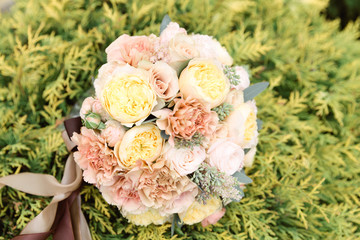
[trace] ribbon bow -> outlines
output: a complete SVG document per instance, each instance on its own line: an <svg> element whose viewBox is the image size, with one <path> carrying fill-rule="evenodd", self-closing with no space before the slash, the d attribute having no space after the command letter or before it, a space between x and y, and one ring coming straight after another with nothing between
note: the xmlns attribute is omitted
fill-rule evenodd
<svg viewBox="0 0 360 240"><path fill-rule="evenodd" d="M14 237L13 240L45 240L52 234L54 240L59 240L63 239L72 240L91 240L90 232L85 218L81 210L81 199L79 193L82 180L82 171L74 160L72 151L76 150L76 145L69 139L74 132L80 132L81 122L80 117L69 119L64 122L66 131L61 134L70 153L65 165L64 174L60 183L52 176L47 174L29 173L21 173L0 178L0 189L4 186L8 186L20 191L31 194L42 196L54 196L49 205L38 215L28 223L22 231L19 236Z"/></svg>

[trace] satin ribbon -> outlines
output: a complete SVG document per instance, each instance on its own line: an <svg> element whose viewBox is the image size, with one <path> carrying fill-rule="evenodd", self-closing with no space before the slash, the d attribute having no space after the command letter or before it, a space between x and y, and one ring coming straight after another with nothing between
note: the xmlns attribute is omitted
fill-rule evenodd
<svg viewBox="0 0 360 240"><path fill-rule="evenodd" d="M85 218L81 210L81 201L79 191L82 181L82 171L75 162L71 152L65 164L64 174L60 184L53 176L45 174L29 173L21 173L0 178L0 189L4 186L8 186L20 191L31 194L42 196L54 196L49 205L38 215L28 223L22 231L19 236L12 239L17 240L45 240L52 234L54 240L91 240L91 235ZM70 130L66 125L74 126L72 123L78 124L80 120L78 118L67 120L65 126L68 131L63 131L62 136L67 147L70 152L77 146L70 140L69 135L72 136L73 131L78 132L80 128L78 126Z"/></svg>

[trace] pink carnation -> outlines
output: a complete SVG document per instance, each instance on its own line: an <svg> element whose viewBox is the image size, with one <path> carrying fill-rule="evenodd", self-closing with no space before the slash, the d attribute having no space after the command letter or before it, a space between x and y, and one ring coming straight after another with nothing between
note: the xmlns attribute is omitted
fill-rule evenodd
<svg viewBox="0 0 360 240"><path fill-rule="evenodd" d="M151 38L147 36L131 36L124 34L119 37L106 48L105 51L107 54L107 61L110 62L115 61L121 63L127 63L132 66L137 67L138 63L142 60L150 60L150 58L153 54L154 48Z"/></svg>
<svg viewBox="0 0 360 240"><path fill-rule="evenodd" d="M211 111L210 107L204 105L194 98L190 97L185 99L179 98L174 100L175 104L173 111L167 109L163 109L152 113L157 117L158 117L157 124L161 130L165 130L166 134L170 135L169 142L173 145L175 137L187 139L191 139L191 138L196 132L200 133L206 137L210 137L215 131L218 123L218 118L215 112Z"/></svg>
<svg viewBox="0 0 360 240"><path fill-rule="evenodd" d="M105 200L109 203L117 206L121 211L125 213L136 214L140 214L146 211L147 207L142 203L137 189L139 177L140 177L139 172L129 172L125 175L117 176L114 184L110 186L102 186L100 189Z"/></svg>
<svg viewBox="0 0 360 240"><path fill-rule="evenodd" d="M212 224L216 224L224 215L226 211L225 207L224 209L223 207L222 209L205 218L201 223L203 227L205 227Z"/></svg>
<svg viewBox="0 0 360 240"><path fill-rule="evenodd" d="M118 163L113 151L109 148L108 148L104 138L103 138L93 130L82 127L81 130L81 134L74 133L71 139L78 147L78 151L74 153L74 159L77 164L84 170L83 175L85 181L92 184L106 185L110 185L114 183L113 174L117 169Z"/></svg>

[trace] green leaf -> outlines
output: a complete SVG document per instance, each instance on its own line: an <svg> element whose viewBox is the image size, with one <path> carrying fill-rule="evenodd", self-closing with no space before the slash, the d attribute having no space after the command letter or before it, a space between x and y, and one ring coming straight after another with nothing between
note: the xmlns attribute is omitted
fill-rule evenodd
<svg viewBox="0 0 360 240"><path fill-rule="evenodd" d="M98 114L93 112L89 112L85 114L85 120L88 116L90 118L101 119L101 118L100 114Z"/></svg>
<svg viewBox="0 0 360 240"><path fill-rule="evenodd" d="M248 184L253 182L252 179L247 176L246 175L244 172L238 171L236 172L232 175L232 176L236 178L239 182L244 184Z"/></svg>
<svg viewBox="0 0 360 240"><path fill-rule="evenodd" d="M168 14L167 14L163 17L160 27L160 34L161 34L171 21L171 20Z"/></svg>
<svg viewBox="0 0 360 240"><path fill-rule="evenodd" d="M189 60L184 61L179 68L178 73L177 71L178 76L179 78L182 72L188 65L188 63L193 59L189 59Z"/></svg>
<svg viewBox="0 0 360 240"><path fill-rule="evenodd" d="M89 129L97 129L98 126L99 125L93 122L90 122L86 120L85 121L85 127Z"/></svg>
<svg viewBox="0 0 360 240"><path fill-rule="evenodd" d="M251 100L263 91L269 86L269 83L267 82L261 82L250 86L244 90L244 100L245 102Z"/></svg>
<svg viewBox="0 0 360 240"><path fill-rule="evenodd" d="M239 191L239 195L241 196L242 199L245 195L242 189L238 186L236 187L235 188ZM230 199L234 202L239 202L242 200L240 199L241 200L234 199Z"/></svg>
<svg viewBox="0 0 360 240"><path fill-rule="evenodd" d="M161 137L166 140L168 140L170 136L166 134L164 130L162 130L161 133Z"/></svg>
<svg viewBox="0 0 360 240"><path fill-rule="evenodd" d="M247 154L251 149L250 148L246 148L245 150L244 148L244 153Z"/></svg>
<svg viewBox="0 0 360 240"><path fill-rule="evenodd" d="M102 130L100 129L105 129L106 125L102 122L100 122L97 128L97 129Z"/></svg>
<svg viewBox="0 0 360 240"><path fill-rule="evenodd" d="M256 120L257 124L258 131L262 129L263 121L259 119Z"/></svg>
<svg viewBox="0 0 360 240"><path fill-rule="evenodd" d="M171 228L171 236L175 235L174 234L174 232L176 228L180 228L180 230L183 225L183 223L180 219L178 215L179 214L174 214L174 215Z"/></svg>

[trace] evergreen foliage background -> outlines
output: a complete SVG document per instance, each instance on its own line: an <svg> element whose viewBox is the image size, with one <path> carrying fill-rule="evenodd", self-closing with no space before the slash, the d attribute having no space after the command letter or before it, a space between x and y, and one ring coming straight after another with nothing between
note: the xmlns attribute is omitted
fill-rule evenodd
<svg viewBox="0 0 360 240"><path fill-rule="evenodd" d="M172 19L191 32L213 35L228 49L237 64L249 65L252 71L252 83L269 80L270 88L256 98L259 109L258 117L264 122L254 166L246 171L254 181L245 191L246 197L239 203L231 203L224 218L217 225L203 229L200 225L184 226L172 239L360 239L360 114L359 110L360 94L360 61L359 22L349 23L343 31L339 31L340 20L328 21L320 13L326 9L328 0L231 0L177 1L173 0L143 1L115 0L102 1L78 0L20 0L11 9L11 13L0 14L0 176L27 171L52 174L60 180L67 154L60 132L62 120L69 115L74 104L86 94L98 69L106 60L104 49L121 34L139 35L158 34L162 17L168 13ZM162 226L137 227L124 220L116 208L108 205L94 186L84 184L82 191L82 208L86 215L94 239L170 239L170 224ZM49 198L27 195L9 188L2 188L0 192L0 239L8 239L18 234L22 228L50 202Z"/></svg>

